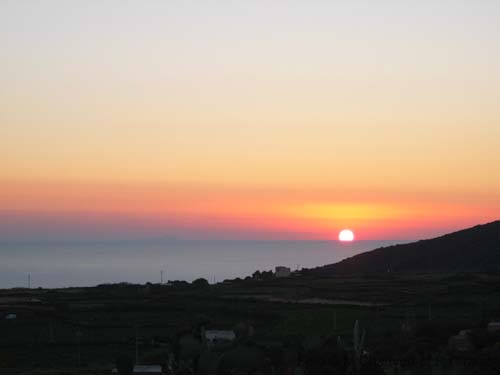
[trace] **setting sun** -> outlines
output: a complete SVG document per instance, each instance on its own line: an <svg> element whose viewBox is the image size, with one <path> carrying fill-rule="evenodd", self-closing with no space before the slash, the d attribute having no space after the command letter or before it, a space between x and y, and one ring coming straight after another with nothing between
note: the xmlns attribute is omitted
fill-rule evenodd
<svg viewBox="0 0 500 375"><path fill-rule="evenodd" d="M346 242L350 242L354 240L354 234L351 230L347 229L345 229L339 232L339 234L338 239L339 237L339 241Z"/></svg>

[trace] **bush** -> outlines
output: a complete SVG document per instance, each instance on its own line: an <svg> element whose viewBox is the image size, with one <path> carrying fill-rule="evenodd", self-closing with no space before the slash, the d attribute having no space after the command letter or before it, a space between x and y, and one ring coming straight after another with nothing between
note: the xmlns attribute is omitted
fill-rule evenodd
<svg viewBox="0 0 500 375"><path fill-rule="evenodd" d="M205 288L209 287L209 284L207 280L203 278L198 278L192 282L192 285L197 288Z"/></svg>

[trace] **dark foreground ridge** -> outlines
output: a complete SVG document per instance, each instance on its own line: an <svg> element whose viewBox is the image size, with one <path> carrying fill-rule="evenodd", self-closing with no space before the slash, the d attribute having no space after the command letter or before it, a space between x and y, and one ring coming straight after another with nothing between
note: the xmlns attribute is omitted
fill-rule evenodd
<svg viewBox="0 0 500 375"><path fill-rule="evenodd" d="M490 223L477 226L448 234L435 238L411 243L380 248L351 257L334 264L327 265L306 271L308 275L323 276L335 274L371 273L384 272L421 272L479 271L500 269L500 221L495 221Z"/></svg>

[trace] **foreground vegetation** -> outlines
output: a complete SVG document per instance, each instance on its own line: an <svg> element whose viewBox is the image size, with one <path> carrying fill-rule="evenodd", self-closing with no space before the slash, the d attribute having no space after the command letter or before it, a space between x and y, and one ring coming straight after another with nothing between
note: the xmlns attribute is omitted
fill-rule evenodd
<svg viewBox="0 0 500 375"><path fill-rule="evenodd" d="M162 364L166 373L230 373L235 370L251 373L287 374L292 373L324 374L387 373L470 373L495 374L500 368L496 358L500 358L500 339L488 333L486 327L488 322L500 319L500 273L484 273L436 274L431 273L411 274L390 273L337 277L308 277L306 273L283 279L260 276L210 285L201 279L191 284L180 282L140 285L121 284L103 285L91 288L41 289L16 289L0 291L0 317L16 313L16 319L0 319L0 369L29 374L109 374L119 357L143 364ZM203 329L235 329L238 337L234 343L208 347L203 338ZM457 351L450 344L450 337L469 328L470 349ZM255 369L244 361L249 358L258 365ZM230 367L249 366L247 370Z"/></svg>

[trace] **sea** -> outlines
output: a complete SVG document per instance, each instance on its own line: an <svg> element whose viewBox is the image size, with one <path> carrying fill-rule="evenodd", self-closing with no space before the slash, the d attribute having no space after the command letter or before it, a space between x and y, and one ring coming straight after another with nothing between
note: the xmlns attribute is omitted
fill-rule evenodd
<svg viewBox="0 0 500 375"><path fill-rule="evenodd" d="M356 241L349 243L333 241L231 240L210 241L192 240L174 240L169 239L153 241L84 242L24 243L0 243L0 288L27 287L59 288L64 287L93 286L100 284L125 282L132 283L155 283L179 280L191 281L198 278L205 278L211 283L220 282L226 279L243 278L258 270L263 271L272 270L277 266L287 266L293 270L320 266L333 263L360 253L384 246L407 242L399 240L371 241Z"/></svg>

